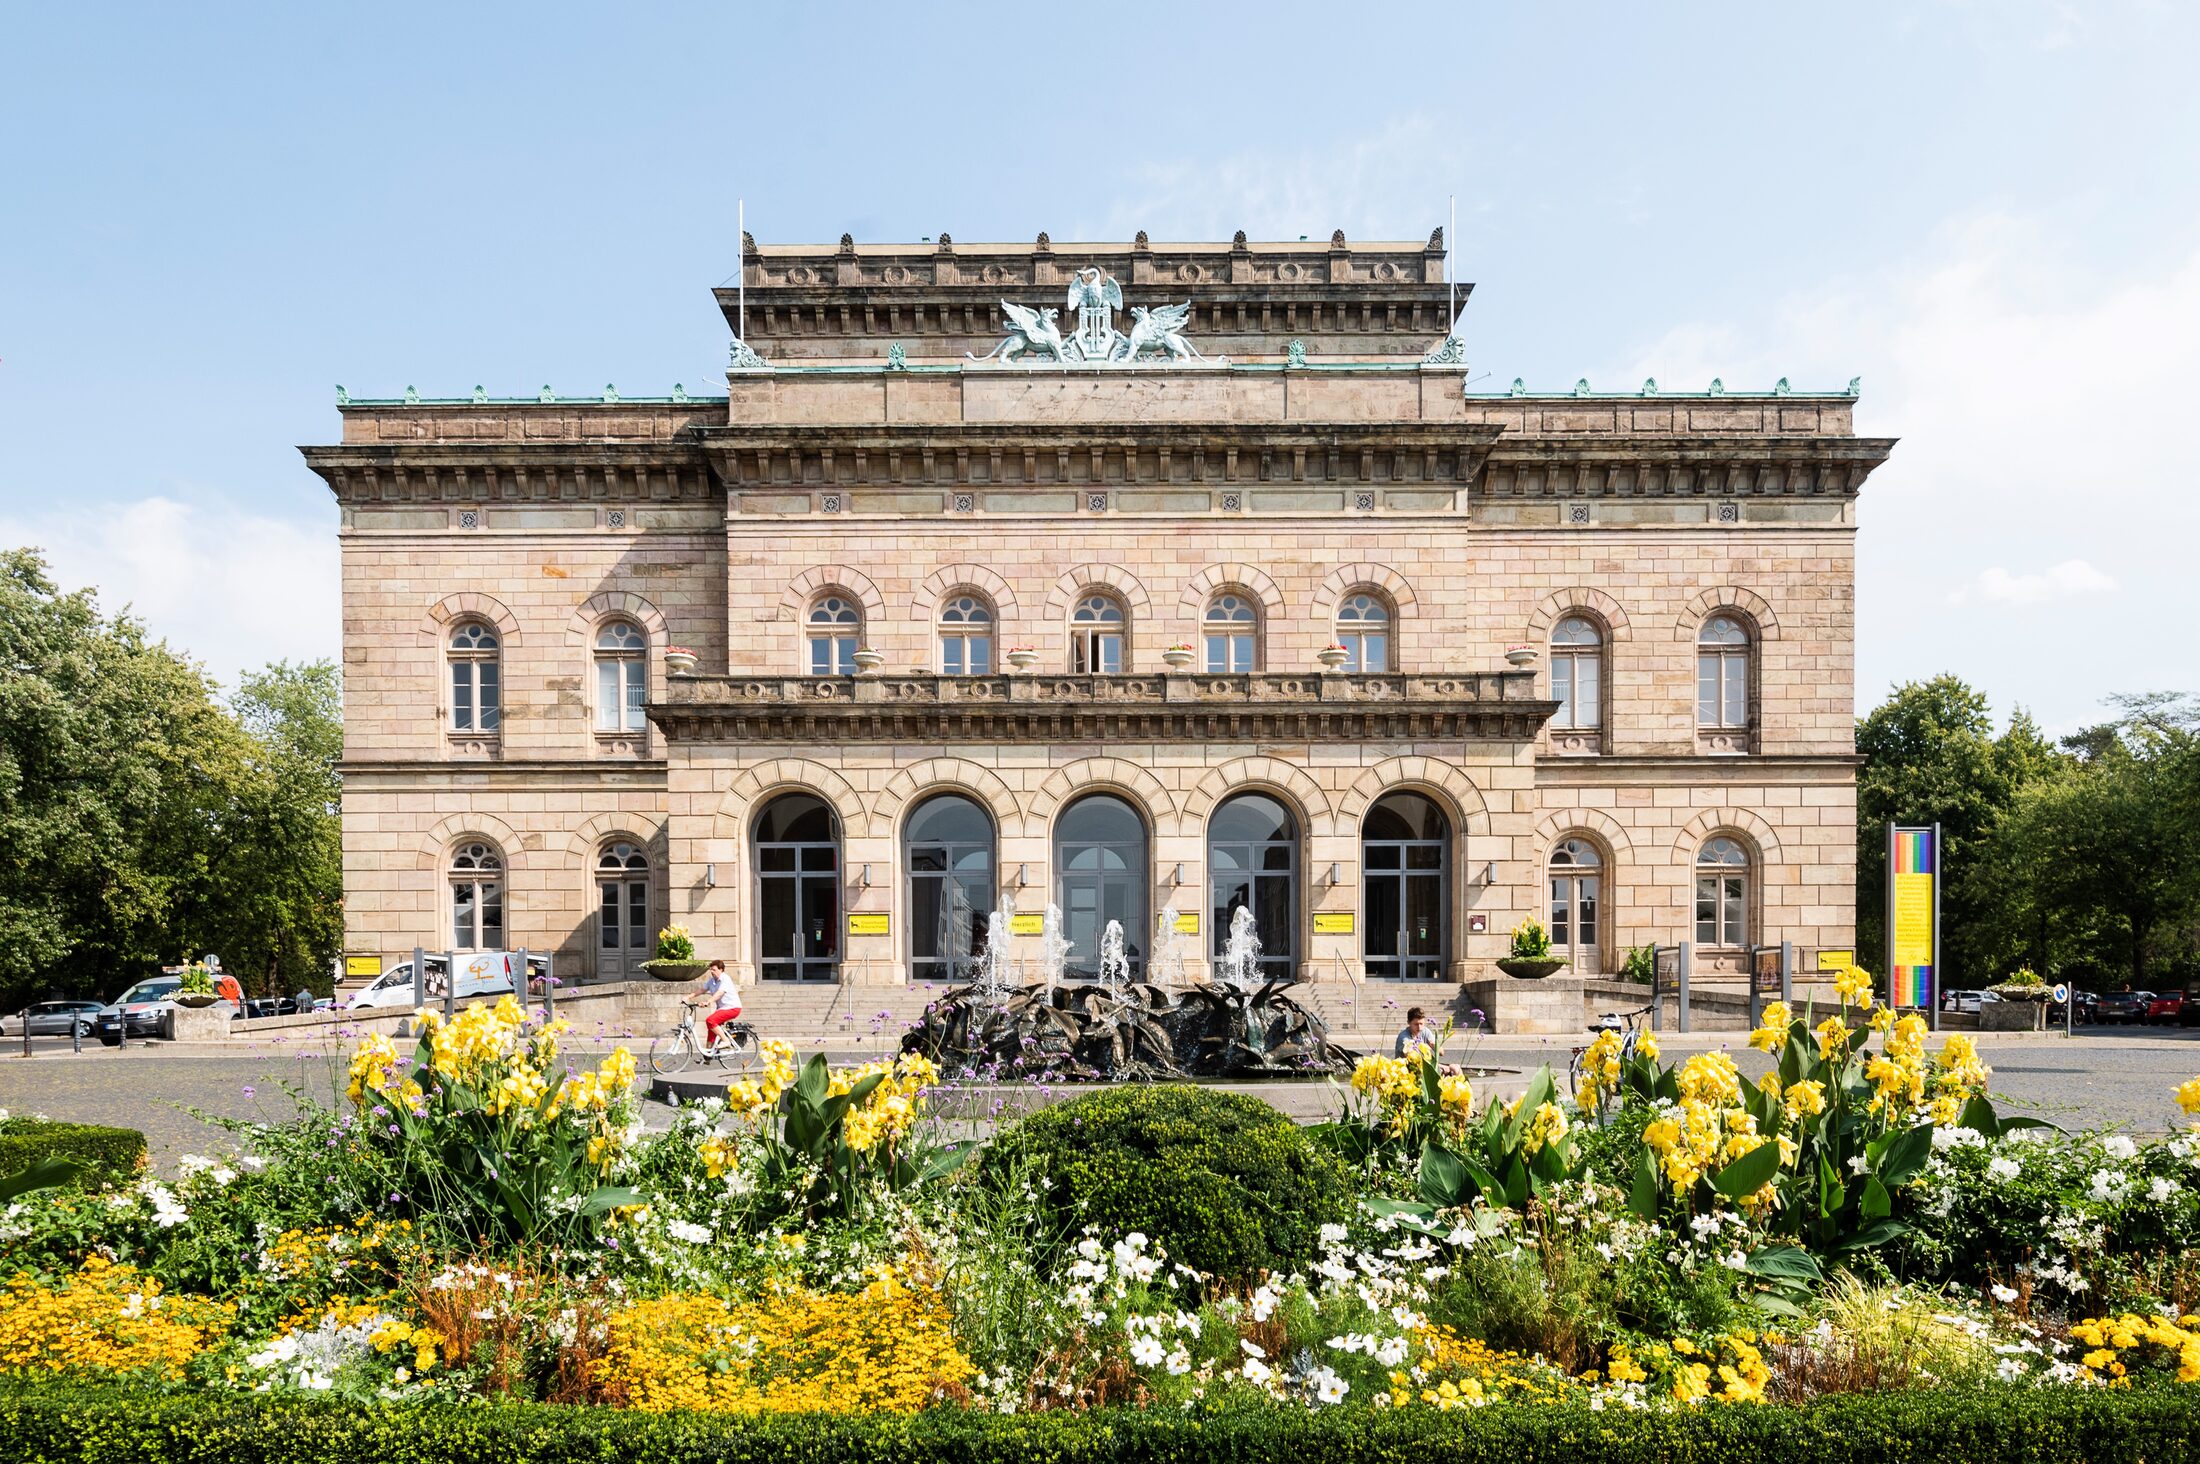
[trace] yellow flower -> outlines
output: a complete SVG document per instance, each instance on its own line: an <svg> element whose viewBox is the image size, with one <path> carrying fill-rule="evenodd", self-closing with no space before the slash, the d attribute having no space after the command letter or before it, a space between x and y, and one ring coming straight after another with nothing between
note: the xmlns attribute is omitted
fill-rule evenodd
<svg viewBox="0 0 2200 1464"><path fill-rule="evenodd" d="M1760 1026L1750 1034L1749 1044L1754 1048L1769 1053L1777 1049L1786 1039L1792 1019L1789 1007L1785 1002L1775 1001L1768 1004L1762 1014Z"/></svg>
<svg viewBox="0 0 2200 1464"><path fill-rule="evenodd" d="M2200 1114L2200 1077L2196 1077L2179 1086L2174 1092L2175 1100L2186 1114Z"/></svg>
<svg viewBox="0 0 2200 1464"><path fill-rule="evenodd" d="M1660 1049L1654 1034L1645 1030L1637 1035L1636 1056L1654 1062L1660 1057Z"/></svg>
<svg viewBox="0 0 2200 1464"><path fill-rule="evenodd" d="M1873 1005L1872 980L1870 973L1861 967L1851 965L1836 975L1835 986L1837 995L1844 1006L1855 1005L1868 1011Z"/></svg>
<svg viewBox="0 0 2200 1464"><path fill-rule="evenodd" d="M1526 1153L1534 1155L1546 1147L1561 1142L1568 1134L1568 1124L1563 1111L1555 1104L1544 1102L1536 1110L1523 1137L1523 1147Z"/></svg>
<svg viewBox="0 0 2200 1464"><path fill-rule="evenodd" d="M1850 1039L1847 1025L1839 1017L1828 1017L1814 1029L1820 1048L1821 1059L1831 1060L1845 1054Z"/></svg>
<svg viewBox="0 0 2200 1464"><path fill-rule="evenodd" d="M1784 1091L1783 1102L1790 1117L1814 1116L1825 1111L1825 1087L1821 1081L1805 1079L1788 1086Z"/></svg>

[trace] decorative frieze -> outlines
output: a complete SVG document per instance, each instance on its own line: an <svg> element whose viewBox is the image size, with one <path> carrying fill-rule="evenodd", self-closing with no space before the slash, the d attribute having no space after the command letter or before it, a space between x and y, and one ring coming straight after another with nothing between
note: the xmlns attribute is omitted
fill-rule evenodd
<svg viewBox="0 0 2200 1464"><path fill-rule="evenodd" d="M683 677L671 679L666 699L650 706L651 719L671 738L712 742L1185 742L1348 743L1370 741L1524 741L1537 735L1557 704L1538 697L1533 673L1499 672L1446 675L1350 675L1313 673L1227 674L787 677Z"/></svg>

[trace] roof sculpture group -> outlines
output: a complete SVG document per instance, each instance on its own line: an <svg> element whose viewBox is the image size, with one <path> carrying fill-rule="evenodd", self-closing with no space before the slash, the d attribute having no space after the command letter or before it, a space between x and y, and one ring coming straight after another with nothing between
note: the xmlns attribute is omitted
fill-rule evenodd
<svg viewBox="0 0 2200 1464"><path fill-rule="evenodd" d="M1191 318L1191 302L1155 307L1131 306L1132 327L1127 334L1114 327L1114 312L1124 308L1120 285L1111 274L1097 266L1080 268L1069 284L1063 309L1026 307L1006 300L1000 302L1010 330L1005 338L984 356L971 356L973 360L1011 363L1028 356L1058 364L1120 366L1159 356L1178 362L1210 360L1189 343L1182 332ZM1065 336L1060 323L1064 309L1075 314L1076 326ZM1227 358L1213 358L1216 364L1227 364Z"/></svg>

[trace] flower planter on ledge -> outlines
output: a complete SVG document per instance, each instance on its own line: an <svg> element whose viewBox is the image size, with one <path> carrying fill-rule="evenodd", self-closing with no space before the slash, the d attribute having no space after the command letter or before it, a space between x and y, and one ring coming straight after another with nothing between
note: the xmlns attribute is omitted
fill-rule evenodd
<svg viewBox="0 0 2200 1464"><path fill-rule="evenodd" d="M1545 978L1565 968L1568 963L1561 959L1546 957L1541 958L1507 957L1496 960L1495 965L1507 975L1517 979L1536 980Z"/></svg>
<svg viewBox="0 0 2200 1464"><path fill-rule="evenodd" d="M177 1005L195 1009L213 1006L220 998L216 992L179 992L172 998Z"/></svg>
<svg viewBox="0 0 2200 1464"><path fill-rule="evenodd" d="M698 658L694 653L680 650L668 650L663 658L668 672L674 674L687 674L694 671L698 663Z"/></svg>
<svg viewBox="0 0 2200 1464"><path fill-rule="evenodd" d="M641 963L641 968L656 980L663 982L687 982L699 980L708 967L708 962L697 960L680 961L664 960L650 960Z"/></svg>
<svg viewBox="0 0 2200 1464"><path fill-rule="evenodd" d="M867 648L857 650L854 654L854 662L859 672L868 672L875 671L884 664L886 658L883 652Z"/></svg>
<svg viewBox="0 0 2200 1464"><path fill-rule="evenodd" d="M1029 649L1015 649L1008 652L1006 658L1012 667L1019 672L1028 671L1037 664L1039 657L1037 651Z"/></svg>
<svg viewBox="0 0 2200 1464"><path fill-rule="evenodd" d="M1181 649L1172 648L1162 653L1162 658L1167 666L1176 670L1188 669L1194 661L1195 652L1189 648Z"/></svg>
<svg viewBox="0 0 2200 1464"><path fill-rule="evenodd" d="M1317 652L1317 659L1324 668L1331 670L1341 669L1350 655L1343 647L1330 647Z"/></svg>

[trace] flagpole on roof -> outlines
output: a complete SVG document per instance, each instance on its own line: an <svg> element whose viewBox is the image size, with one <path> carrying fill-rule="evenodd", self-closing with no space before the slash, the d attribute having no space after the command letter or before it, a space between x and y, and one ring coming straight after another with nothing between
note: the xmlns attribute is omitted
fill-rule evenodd
<svg viewBox="0 0 2200 1464"><path fill-rule="evenodd" d="M1448 215L1445 239L1446 245L1446 273L1449 290L1449 319L1447 330L1455 327L1457 319L1456 296L1456 274L1454 264L1456 225L1456 196L1451 194L1448 198Z"/></svg>
<svg viewBox="0 0 2200 1464"><path fill-rule="evenodd" d="M745 249L747 236L745 229L745 199L737 200L737 253L739 257L739 266L737 274L737 336L745 342Z"/></svg>

